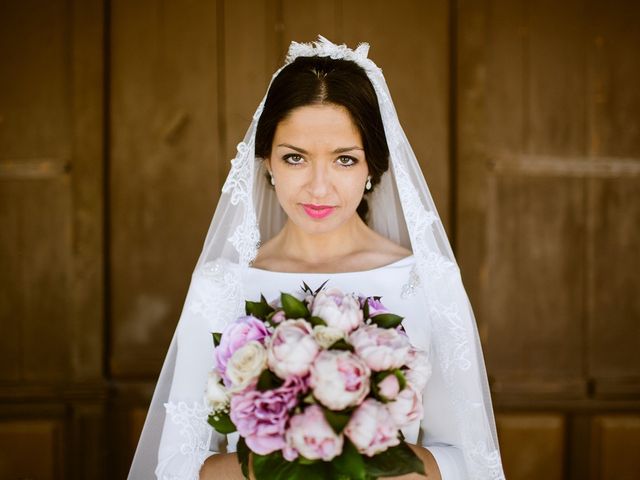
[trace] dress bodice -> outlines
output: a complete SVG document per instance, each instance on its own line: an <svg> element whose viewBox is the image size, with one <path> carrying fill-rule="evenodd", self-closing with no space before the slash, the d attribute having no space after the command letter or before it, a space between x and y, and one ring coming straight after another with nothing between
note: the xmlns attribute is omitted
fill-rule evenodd
<svg viewBox="0 0 640 480"><path fill-rule="evenodd" d="M329 273L307 272L278 272L251 267L246 268L243 274L244 298L258 302L262 293L268 301L276 300L282 291L302 297L303 282L315 291L326 281L325 288L338 288L344 293L356 293L366 296L380 296L382 302L390 312L404 317L403 324L413 344L428 351L429 342L428 323L423 317L425 309L419 296L410 294L412 278L412 270L415 265L415 257L410 255L392 263L376 268L360 271Z"/></svg>

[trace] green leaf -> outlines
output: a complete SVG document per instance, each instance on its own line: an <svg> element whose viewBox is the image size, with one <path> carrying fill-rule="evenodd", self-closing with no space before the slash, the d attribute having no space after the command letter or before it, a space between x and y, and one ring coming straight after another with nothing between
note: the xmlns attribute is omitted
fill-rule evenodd
<svg viewBox="0 0 640 480"><path fill-rule="evenodd" d="M274 373L267 369L265 369L260 375L258 379L257 386L258 391L265 391L274 389L282 385L285 382L274 374Z"/></svg>
<svg viewBox="0 0 640 480"><path fill-rule="evenodd" d="M250 451L243 437L239 437L236 448L237 457L240 464L242 473L245 479L249 479L249 459Z"/></svg>
<svg viewBox="0 0 640 480"><path fill-rule="evenodd" d="M310 313L305 303L299 300L295 297L289 294L282 292L281 297L282 306L285 312L286 317L290 319L305 318L309 317Z"/></svg>
<svg viewBox="0 0 640 480"><path fill-rule="evenodd" d="M330 478L346 478L356 480L366 480L367 478L363 456L359 453L354 445L345 436L342 454L331 461L331 466L335 473Z"/></svg>
<svg viewBox="0 0 640 480"><path fill-rule="evenodd" d="M218 412L208 415L208 423L218 432L222 434L228 434L236 431L236 427L231 420L228 413Z"/></svg>
<svg viewBox="0 0 640 480"><path fill-rule="evenodd" d="M253 470L256 480L323 480L331 478L331 473L330 464L323 462L317 462L310 464L301 464L299 461L289 462L283 459L281 451L277 451L268 455L259 455L254 453L253 458Z"/></svg>
<svg viewBox="0 0 640 480"><path fill-rule="evenodd" d="M394 328L401 324L404 317L395 314L389 313L383 313L371 317L371 321L378 326L382 328Z"/></svg>
<svg viewBox="0 0 640 480"><path fill-rule="evenodd" d="M218 332L212 332L214 347L218 347L220 343L222 335L222 333Z"/></svg>
<svg viewBox="0 0 640 480"><path fill-rule="evenodd" d="M416 473L425 476L424 464L408 445L403 440L399 445L390 448L372 457L363 456L367 476L373 478L395 476L400 476L411 473Z"/></svg>
<svg viewBox="0 0 640 480"><path fill-rule="evenodd" d="M258 302L245 301L245 309L246 315L252 315L262 320L266 320L267 316L275 310L266 300L262 294L261 296L261 300Z"/></svg>
<svg viewBox="0 0 640 480"><path fill-rule="evenodd" d="M312 316L306 320L314 327L317 326L325 326L327 325L325 321L321 318L316 316Z"/></svg>
<svg viewBox="0 0 640 480"><path fill-rule="evenodd" d="M346 426L351 416L351 412L347 411L334 411L327 408L323 407L323 412L325 418L336 434L340 434Z"/></svg>
<svg viewBox="0 0 640 480"><path fill-rule="evenodd" d="M369 318L369 298L368 296L365 300L363 308L363 317L365 320Z"/></svg>
<svg viewBox="0 0 640 480"><path fill-rule="evenodd" d="M351 344L347 343L345 339L340 339L335 342L329 347L329 350L340 350L349 351L353 352L354 350L353 346Z"/></svg>

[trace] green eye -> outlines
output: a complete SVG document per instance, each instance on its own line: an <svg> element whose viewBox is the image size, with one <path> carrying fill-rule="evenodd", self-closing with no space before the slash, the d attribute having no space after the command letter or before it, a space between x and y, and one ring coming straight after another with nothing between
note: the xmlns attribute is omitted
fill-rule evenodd
<svg viewBox="0 0 640 480"><path fill-rule="evenodd" d="M338 160L341 165L347 167L349 167L354 165L358 162L355 158L348 156L340 156ZM350 163L344 163L345 160Z"/></svg>

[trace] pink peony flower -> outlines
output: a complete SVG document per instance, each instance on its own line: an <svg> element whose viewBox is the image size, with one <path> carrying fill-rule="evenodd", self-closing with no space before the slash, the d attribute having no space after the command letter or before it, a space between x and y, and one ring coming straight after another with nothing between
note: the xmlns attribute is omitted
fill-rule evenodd
<svg viewBox="0 0 640 480"><path fill-rule="evenodd" d="M379 394L386 400L394 400L398 395L400 391L400 384L395 374L391 374L387 376L377 385Z"/></svg>
<svg viewBox="0 0 640 480"><path fill-rule="evenodd" d="M407 384L405 388L400 392L395 400L386 405L390 414L396 425L400 428L404 427L423 417L423 410L422 395L411 384Z"/></svg>
<svg viewBox="0 0 640 480"><path fill-rule="evenodd" d="M378 327L374 325L365 325L350 334L349 340L356 352L366 363L373 371L380 371L398 368L404 365L410 348L410 344L407 336L398 332L396 329L387 329Z"/></svg>
<svg viewBox="0 0 640 480"><path fill-rule="evenodd" d="M300 455L307 459L313 460L320 459L324 461L329 461L341 454L343 445L343 436L336 434L326 420L321 408L317 405L311 405L305 409L304 413L293 416L290 421L288 429L285 436L287 444L283 451L283 457L289 461L293 461Z"/></svg>
<svg viewBox="0 0 640 480"><path fill-rule="evenodd" d="M355 411L352 415L350 420L344 430L344 434L350 439L359 452L370 457L386 450L390 447L398 445L400 441L398 434L398 429L389 412L383 404L374 399L369 398L362 403Z"/></svg>
<svg viewBox="0 0 640 480"><path fill-rule="evenodd" d="M315 397L324 405L333 410L341 410L347 407L359 404L369 393L370 383L370 370L367 366L359 357L348 351L334 350L325 350L320 353L311 367L310 383Z"/></svg>
<svg viewBox="0 0 640 480"><path fill-rule="evenodd" d="M290 410L298 404L298 395L307 389L306 380L298 377L289 377L281 387L261 392L252 388L248 388L241 392L232 395L230 406L230 417L240 435L245 438L248 447L253 451L261 455L265 455L281 449L285 447L285 427L288 420Z"/></svg>
<svg viewBox="0 0 640 480"><path fill-rule="evenodd" d="M235 351L241 348L247 343L251 341L257 341L263 344L269 333L264 323L259 319L251 315L248 316L243 316L226 326L222 334L220 344L215 349L215 356L217 369L223 379L226 386L230 386L229 380L226 374L227 363Z"/></svg>
<svg viewBox="0 0 640 480"><path fill-rule="evenodd" d="M337 328L347 333L353 330L363 323L363 315L358 298L353 295L345 295L338 288L333 288L326 291L322 290L317 294L313 302L312 311L312 316L316 316L322 318L328 326Z"/></svg>
<svg viewBox="0 0 640 480"><path fill-rule="evenodd" d="M287 320L281 323L275 330L271 339L268 350L268 364L270 369L278 376L284 379L290 376L303 376L307 374L311 364L318 354L320 347L313 337L311 325L303 319Z"/></svg>
<svg viewBox="0 0 640 480"><path fill-rule="evenodd" d="M408 370L404 372L407 382L414 386L418 392L422 392L431 376L432 371L432 367L427 353L423 350L412 347L411 346L406 363Z"/></svg>

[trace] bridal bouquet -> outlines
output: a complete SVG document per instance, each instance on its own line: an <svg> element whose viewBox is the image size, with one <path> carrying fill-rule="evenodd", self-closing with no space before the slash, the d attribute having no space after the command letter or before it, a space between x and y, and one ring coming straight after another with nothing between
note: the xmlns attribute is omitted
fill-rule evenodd
<svg viewBox="0 0 640 480"><path fill-rule="evenodd" d="M257 479L372 479L415 472L424 474L423 464L403 439L400 429L423 417L422 391L432 370L425 353L411 345L401 323L403 318L388 311L378 298L345 293L335 288L324 290L324 284L314 292L304 283L304 300L286 293L270 304L262 295L259 302L246 301L246 314L230 324L220 333L213 333L216 366L209 375L207 398L212 410L208 421L220 434L239 432L237 455L245 477L249 477L249 456L252 451L252 474Z"/></svg>

